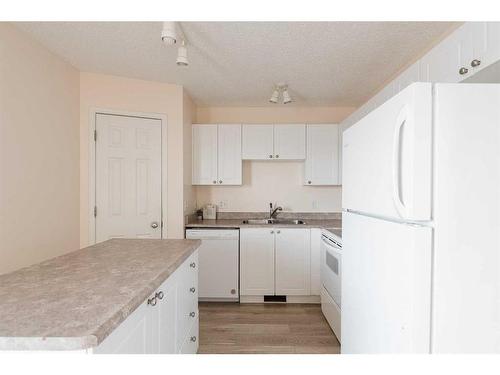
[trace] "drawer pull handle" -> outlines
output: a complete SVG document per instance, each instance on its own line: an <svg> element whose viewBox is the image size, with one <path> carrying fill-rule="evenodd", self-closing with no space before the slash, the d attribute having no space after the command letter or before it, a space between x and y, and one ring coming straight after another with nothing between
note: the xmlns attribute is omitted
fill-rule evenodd
<svg viewBox="0 0 500 375"><path fill-rule="evenodd" d="M165 294L161 291L160 291L156 293L155 296L156 297L161 300L163 299L164 295Z"/></svg>
<svg viewBox="0 0 500 375"><path fill-rule="evenodd" d="M190 290L191 293L195 293L196 289L195 287L191 287Z"/></svg>
<svg viewBox="0 0 500 375"><path fill-rule="evenodd" d="M156 296L152 298L149 298L147 301L147 303L148 305L155 306L157 302L157 300Z"/></svg>
<svg viewBox="0 0 500 375"><path fill-rule="evenodd" d="M196 314L194 313L196 312L190 312L189 316L193 318L194 318Z"/></svg>
<svg viewBox="0 0 500 375"><path fill-rule="evenodd" d="M197 339L196 336L192 336L190 339L191 342L196 342Z"/></svg>
<svg viewBox="0 0 500 375"><path fill-rule="evenodd" d="M190 267L193 268L197 267L196 266L196 264L197 263L194 262L190 263Z"/></svg>

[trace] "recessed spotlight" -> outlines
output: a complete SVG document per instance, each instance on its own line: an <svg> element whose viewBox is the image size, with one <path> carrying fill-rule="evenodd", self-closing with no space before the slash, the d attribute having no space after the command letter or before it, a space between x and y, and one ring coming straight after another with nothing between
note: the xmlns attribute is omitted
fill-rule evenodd
<svg viewBox="0 0 500 375"><path fill-rule="evenodd" d="M167 45L172 45L176 44L177 40L177 37L176 22L172 22L168 21L170 22L163 22L163 27L161 35L162 42Z"/></svg>
<svg viewBox="0 0 500 375"><path fill-rule="evenodd" d="M278 102L279 98L279 91L278 87L276 87L273 92L269 100L270 103L276 104Z"/></svg>
<svg viewBox="0 0 500 375"><path fill-rule="evenodd" d="M188 66L189 64L187 53L187 48L185 44L185 41L183 40L181 45L178 47L178 51L176 63L179 66Z"/></svg>

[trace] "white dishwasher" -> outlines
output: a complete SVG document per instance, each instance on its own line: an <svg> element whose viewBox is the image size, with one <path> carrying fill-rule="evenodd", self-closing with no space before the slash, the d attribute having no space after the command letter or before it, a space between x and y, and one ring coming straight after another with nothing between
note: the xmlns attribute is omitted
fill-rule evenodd
<svg viewBox="0 0 500 375"><path fill-rule="evenodd" d="M199 299L203 301L239 301L239 229L198 229L186 229L186 239L199 239L203 242L198 250L199 256L198 262L199 264Z"/></svg>

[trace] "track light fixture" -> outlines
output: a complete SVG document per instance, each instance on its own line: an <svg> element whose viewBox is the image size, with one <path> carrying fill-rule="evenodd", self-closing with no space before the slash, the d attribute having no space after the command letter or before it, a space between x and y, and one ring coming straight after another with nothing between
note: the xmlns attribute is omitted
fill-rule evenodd
<svg viewBox="0 0 500 375"><path fill-rule="evenodd" d="M277 104L281 95L283 102L281 103L285 104L288 104L292 102L292 99L288 91L288 85L283 83L280 83L275 85L274 90L269 100L269 102L274 103L272 104Z"/></svg>
<svg viewBox="0 0 500 375"><path fill-rule="evenodd" d="M161 36L162 42L167 45L172 45L176 44L177 40L177 27L176 22L173 22L169 21L167 22L163 22L163 26Z"/></svg>
<svg viewBox="0 0 500 375"><path fill-rule="evenodd" d="M278 102L280 93L279 92L279 88L276 86L269 100L270 103L276 104Z"/></svg>
<svg viewBox="0 0 500 375"><path fill-rule="evenodd" d="M176 63L179 66L188 66L189 64L187 53L187 48L184 40L182 40L182 42L180 46L178 47L178 51Z"/></svg>

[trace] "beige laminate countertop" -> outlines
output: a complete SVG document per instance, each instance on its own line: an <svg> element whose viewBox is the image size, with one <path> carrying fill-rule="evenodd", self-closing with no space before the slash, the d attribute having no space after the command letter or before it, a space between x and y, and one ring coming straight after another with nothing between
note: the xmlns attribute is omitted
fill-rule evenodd
<svg viewBox="0 0 500 375"><path fill-rule="evenodd" d="M0 350L74 350L91 348L98 345L187 259L202 243L197 240L113 239L108 241L63 255L11 273L0 275Z"/></svg>
<svg viewBox="0 0 500 375"><path fill-rule="evenodd" d="M342 219L304 219L305 224L250 224L243 224L243 219L219 219L215 220L204 220L192 221L185 225L186 228L259 228L263 227L298 228L318 228L322 229L333 228L341 228Z"/></svg>

